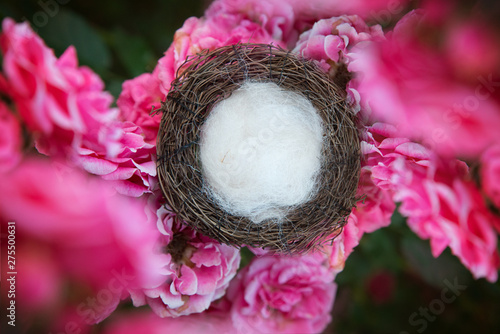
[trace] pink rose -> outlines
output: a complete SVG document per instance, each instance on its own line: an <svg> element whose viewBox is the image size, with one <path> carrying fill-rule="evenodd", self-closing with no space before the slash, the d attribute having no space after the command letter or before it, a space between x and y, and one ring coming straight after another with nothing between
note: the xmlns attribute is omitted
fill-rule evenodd
<svg viewBox="0 0 500 334"><path fill-rule="evenodd" d="M360 17L353 15L350 16L345 15L321 20L315 22L311 29L302 33L294 49L294 52L305 58L317 60L325 70L332 70L334 75L339 63L348 64L349 58L345 57L355 45L361 42L371 40L381 40L384 38L382 29L380 25L368 26Z"/></svg>
<svg viewBox="0 0 500 334"><path fill-rule="evenodd" d="M330 312L333 305L336 287L333 281L334 275L314 256L263 256L254 258L251 263L240 271L228 290L227 299L232 301L231 317L238 333L320 333L330 321Z"/></svg>
<svg viewBox="0 0 500 334"><path fill-rule="evenodd" d="M480 171L481 179L481 184L482 188L486 194L496 207L500 209L500 145L495 145L486 151L481 157L481 167ZM496 228L500 233L500 225Z"/></svg>
<svg viewBox="0 0 500 334"><path fill-rule="evenodd" d="M123 89L117 101L117 104L120 110L120 116L125 121L131 122L141 128L145 138L146 143L155 145L161 117L161 113L153 116L151 114L152 110L160 107L160 101L166 96L160 90L160 82L154 72L153 74L145 73L133 79L123 82Z"/></svg>
<svg viewBox="0 0 500 334"><path fill-rule="evenodd" d="M87 323L99 322L110 314L116 307L121 298L126 297L126 289L139 286L158 283L159 276L160 257L155 254L153 247L159 233L148 226L143 204L139 201L133 202L116 194L107 184L102 181L59 165L58 170L55 169L56 163L51 164L42 160L27 160L4 176L0 186L0 208L2 224L6 221L15 221L20 245L38 244L41 253L47 254L44 259L50 259L64 278L87 287L98 296L92 303L83 301L78 307L79 316ZM44 297L44 292L40 291L40 298Z"/></svg>
<svg viewBox="0 0 500 334"><path fill-rule="evenodd" d="M399 212L408 217L408 225L423 239L430 239L432 252L437 257L448 245L452 251L472 273L475 278L485 277L492 282L497 280L498 269L500 268L500 259L497 249L497 236L493 226L499 226L500 219L489 212L480 193L472 181L468 181L456 171L457 167L439 167L434 175L427 173L414 171L411 182L403 185L397 192L394 199L402 202Z"/></svg>
<svg viewBox="0 0 500 334"><path fill-rule="evenodd" d="M398 185L402 178L411 178L411 167L404 171L398 170L398 174L395 169L391 167L395 161L402 157L408 161L407 166L418 168L428 166L432 155L431 151L419 144L412 142L407 138L397 137L397 128L391 125L383 123L376 123L365 128L364 138L361 143L361 147L363 155L363 169L371 172L371 178L374 184L384 191L394 191Z"/></svg>
<svg viewBox="0 0 500 334"><path fill-rule="evenodd" d="M156 165L155 161L156 157L156 149L155 144L146 142L145 134L140 126L128 121L122 122L114 122L112 132L108 134L109 141L115 141L112 156L101 150L81 149L73 159L75 164L81 167L90 173L98 175L112 183L117 191L122 194L133 197L139 197L146 193L150 194L157 190Z"/></svg>
<svg viewBox="0 0 500 334"><path fill-rule="evenodd" d="M361 234L366 233L370 233L380 228L388 226L391 222L391 218L396 206L392 198L393 193L390 191L382 189L375 184L372 177L371 167L362 167L358 188L357 195L361 200L356 203L356 207L353 209L353 213L357 218L357 225Z"/></svg>
<svg viewBox="0 0 500 334"><path fill-rule="evenodd" d="M206 17L211 18L215 18L220 15L240 16L243 20L255 23L262 27L274 40L282 42L286 45L290 43L295 43L299 32L296 28L298 15L294 7L293 1L286 1L238 0L223 0L219 1L214 1L205 13Z"/></svg>
<svg viewBox="0 0 500 334"><path fill-rule="evenodd" d="M313 0L309 1L295 0L220 0L213 3L207 12L209 15L215 12L223 11L233 13L243 13L249 17L252 21L257 22L270 32L274 38L285 41L288 46L292 47L298 35L308 28L313 23L323 19L346 14L349 15L357 14L364 18L370 18L375 20L379 23L387 23L392 20L397 18L404 10L408 0L402 0L395 3L388 0L379 0L375 1L359 0L346 1L332 0Z"/></svg>
<svg viewBox="0 0 500 334"><path fill-rule="evenodd" d="M357 113L363 108L363 117L367 112L367 105L361 99L356 87L356 78L346 70L351 60L351 50L358 44L367 41L379 41L384 39L384 35L380 25L368 26L359 16L353 15L344 15L316 21L311 29L302 33L293 51L303 57L317 61L318 65L325 70L334 81L343 88L345 87L347 94L347 100L351 105L353 110Z"/></svg>
<svg viewBox="0 0 500 334"><path fill-rule="evenodd" d="M161 284L145 286L141 291L132 291L132 298L135 306L143 305L147 303L155 313L161 317L172 317L202 312L209 308L211 302L222 297L231 279L235 276L240 260L239 250L229 246L221 244L192 230L184 224L176 221L176 216L162 207L157 210L157 226L163 237L157 247L157 251L166 254L163 264L163 279Z"/></svg>
<svg viewBox="0 0 500 334"><path fill-rule="evenodd" d="M146 193L150 194L157 190L158 182L156 175L156 140L162 113L152 116L151 111L160 107L160 102L165 96L160 90L160 83L155 72L154 74L145 73L133 79L124 82L123 89L117 102L120 112L119 119L112 123L112 132L110 132L110 140L117 142L111 155L99 150L88 150L82 151L80 156L76 158L78 164L82 166L88 172L102 176L106 180L110 181L120 193L134 197L138 197Z"/></svg>
<svg viewBox="0 0 500 334"><path fill-rule="evenodd" d="M12 168L20 162L21 158L21 148L22 144L21 129L18 121L4 103L0 101L0 172L4 172Z"/></svg>

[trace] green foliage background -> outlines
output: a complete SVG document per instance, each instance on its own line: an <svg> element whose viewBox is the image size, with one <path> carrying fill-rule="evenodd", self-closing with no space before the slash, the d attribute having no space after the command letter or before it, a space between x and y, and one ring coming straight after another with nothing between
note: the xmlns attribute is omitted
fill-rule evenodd
<svg viewBox="0 0 500 334"><path fill-rule="evenodd" d="M410 231L402 217L396 213L390 226L364 236L361 243L347 261L345 270L337 276L338 288L337 296L332 315L334 320L324 333L500 333L500 282L492 284L483 279L474 280L471 275L448 249L437 259L432 257L428 241L421 240ZM156 62L171 43L175 30L182 26L185 19L191 16L201 16L210 1L190 0L156 0L124 1L66 0L16 1L12 0L0 2L0 17L11 17L18 21L27 20L58 56L71 44L76 47L81 65L88 65L104 79L107 89L116 97L120 94L122 81L153 70ZM416 325L409 322L412 313L417 312L416 320L426 318L418 314L422 308L429 308L435 299L440 300L446 281L455 282L468 287L437 315L431 314L424 326L421 321ZM244 261L249 260L250 252L243 252Z"/></svg>

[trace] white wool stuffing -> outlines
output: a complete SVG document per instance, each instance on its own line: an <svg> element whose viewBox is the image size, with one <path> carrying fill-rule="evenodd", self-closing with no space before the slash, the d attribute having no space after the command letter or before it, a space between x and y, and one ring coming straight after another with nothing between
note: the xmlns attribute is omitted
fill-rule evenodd
<svg viewBox="0 0 500 334"><path fill-rule="evenodd" d="M311 199L318 187L317 182L322 163L323 129L322 119L310 101L300 94L282 89L274 83L256 82L246 82L228 98L219 102L211 111L201 129L200 156L205 190L223 210L231 214L249 218L255 223L259 223L266 219L283 220L290 209Z"/></svg>

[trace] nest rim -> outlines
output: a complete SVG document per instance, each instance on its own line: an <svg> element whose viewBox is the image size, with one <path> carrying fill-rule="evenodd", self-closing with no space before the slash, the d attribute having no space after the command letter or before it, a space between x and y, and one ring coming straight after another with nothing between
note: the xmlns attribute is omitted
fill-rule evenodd
<svg viewBox="0 0 500 334"><path fill-rule="evenodd" d="M238 247L247 246L262 248L277 252L302 252L315 248L323 242L331 239L340 233L357 200L355 196L358 187L361 153L356 118L346 101L343 93L313 61L301 58L290 52L272 44L240 43L202 52L188 58L180 67L168 93L159 110L163 113L157 138L157 173L161 189L166 200L166 207L197 231L222 243ZM224 211L204 190L204 182L199 159L199 131L210 112L217 103L227 98L246 81L263 82L274 82L280 87L300 94L311 102L323 120L326 144L322 149L322 165L318 189L310 200L293 208L279 224L272 219L256 224L247 218L233 215Z"/></svg>

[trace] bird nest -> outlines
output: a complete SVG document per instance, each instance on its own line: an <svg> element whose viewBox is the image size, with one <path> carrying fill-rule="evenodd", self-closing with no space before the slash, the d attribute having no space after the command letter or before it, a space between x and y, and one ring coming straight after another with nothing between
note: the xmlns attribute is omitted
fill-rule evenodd
<svg viewBox="0 0 500 334"><path fill-rule="evenodd" d="M302 59L291 53L273 45L251 44L240 44L223 47L212 51L207 50L190 58L181 66L168 94L160 109L163 113L157 140L157 166L159 182L169 208L181 219L198 231L222 243L238 246L262 247L273 251L292 252L307 250L339 234L355 204L360 168L360 147L358 133L355 123L355 116L345 101L345 93L329 80L328 76L310 60ZM246 81L259 82L272 82L283 88L303 95L314 105L323 120L325 141L322 150L322 169L319 176L318 189L311 200L290 210L284 219L279 222L271 219L257 224L247 218L236 216L224 211L204 190L204 180L199 156L200 128L215 105L220 101L227 98Z"/></svg>

